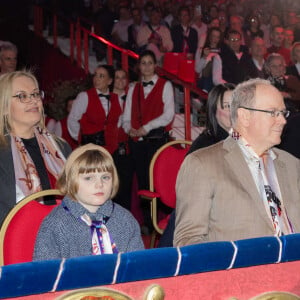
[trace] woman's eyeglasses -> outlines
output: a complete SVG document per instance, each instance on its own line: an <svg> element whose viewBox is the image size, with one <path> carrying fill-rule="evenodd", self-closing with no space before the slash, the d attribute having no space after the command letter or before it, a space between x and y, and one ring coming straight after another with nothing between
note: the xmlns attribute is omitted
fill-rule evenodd
<svg viewBox="0 0 300 300"><path fill-rule="evenodd" d="M44 97L44 92L42 91L37 91L30 94L24 93L26 92L21 92L11 97L18 98L21 103L29 103L33 101L34 100L42 100Z"/></svg>

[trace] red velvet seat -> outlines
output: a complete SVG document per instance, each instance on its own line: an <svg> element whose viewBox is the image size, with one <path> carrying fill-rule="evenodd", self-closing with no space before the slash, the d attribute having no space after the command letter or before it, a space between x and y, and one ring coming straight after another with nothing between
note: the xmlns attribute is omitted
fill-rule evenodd
<svg viewBox="0 0 300 300"><path fill-rule="evenodd" d="M154 228L157 233L162 234L167 224L169 216L168 215L160 220L158 218L158 199L165 205L171 208L175 208L176 204L176 200L175 185L178 171L191 144L191 141L176 140L178 141L173 141L166 144L157 150L151 161L149 171L149 176L150 180L149 185L149 190L142 190L138 191L138 195L151 201L151 215ZM154 246L154 235L150 246Z"/></svg>
<svg viewBox="0 0 300 300"><path fill-rule="evenodd" d="M55 207L61 202L58 200L56 205L45 205L34 200L49 195L60 195L60 191L52 189L54 190L46 190L29 195L19 202L16 205L9 213L2 225L0 232L0 265L5 265L32 261L32 257L34 248L35 241L40 225L43 220L51 211Z"/></svg>
<svg viewBox="0 0 300 300"><path fill-rule="evenodd" d="M186 54L183 53L167 52L164 54L163 65L163 69L172 74L177 75L178 73L179 64L181 60L185 60L186 58Z"/></svg>
<svg viewBox="0 0 300 300"><path fill-rule="evenodd" d="M195 61L190 59L186 59L184 60L180 60L178 67L178 78L186 82L191 83L195 83L196 78L195 67Z"/></svg>

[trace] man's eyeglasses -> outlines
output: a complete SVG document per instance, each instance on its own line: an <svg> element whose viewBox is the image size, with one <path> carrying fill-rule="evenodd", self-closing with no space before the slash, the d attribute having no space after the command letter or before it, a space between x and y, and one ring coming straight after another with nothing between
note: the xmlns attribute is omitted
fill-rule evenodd
<svg viewBox="0 0 300 300"><path fill-rule="evenodd" d="M33 98L35 100L42 100L44 97L44 92L42 91L37 91L30 94L24 93L26 92L21 92L11 97L18 98L21 103L28 103L32 102Z"/></svg>
<svg viewBox="0 0 300 300"><path fill-rule="evenodd" d="M238 38L229 38L229 41L234 42L240 41L242 39Z"/></svg>
<svg viewBox="0 0 300 300"><path fill-rule="evenodd" d="M279 117L280 115L284 117L284 118L288 118L289 114L290 116L290 111L286 110L280 110L282 111L276 110L264 110L252 108L241 106L238 108L242 108L252 111L264 112L269 114L273 117Z"/></svg>

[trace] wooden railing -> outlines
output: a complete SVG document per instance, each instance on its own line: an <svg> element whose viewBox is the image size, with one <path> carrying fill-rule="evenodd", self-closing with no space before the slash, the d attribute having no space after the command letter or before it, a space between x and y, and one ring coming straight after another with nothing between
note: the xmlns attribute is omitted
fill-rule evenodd
<svg viewBox="0 0 300 300"><path fill-rule="evenodd" d="M79 18L75 21L60 15L56 12L44 7L38 6L34 6L34 31L36 35L43 37L44 21L44 15L47 14L52 22L47 25L52 28L51 33L53 37L53 47L58 47L58 21L64 22L64 24L68 24L69 30L70 50L69 57L72 63L76 63L79 68L83 68L88 75L89 71L89 39L91 38L100 42L106 46L106 57L108 65L113 65L114 57L114 50L120 53L122 68L128 72L129 68L128 58L130 57L137 60L139 55L130 50L122 48L112 43L106 39L94 33L94 24L83 18ZM158 74L166 78L176 85L182 87L184 94L185 127L185 140L191 140L191 119L190 115L191 107L191 92L199 98L205 101L207 98L207 93L196 87L196 84L189 83L168 72L162 68L157 67Z"/></svg>

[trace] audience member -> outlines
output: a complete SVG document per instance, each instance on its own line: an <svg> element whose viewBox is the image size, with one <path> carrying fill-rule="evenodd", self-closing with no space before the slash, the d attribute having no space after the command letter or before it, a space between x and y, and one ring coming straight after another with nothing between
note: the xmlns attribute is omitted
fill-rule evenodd
<svg viewBox="0 0 300 300"><path fill-rule="evenodd" d="M220 20L217 18L213 19L208 24L208 26L207 24L208 29L215 27L220 28Z"/></svg>
<svg viewBox="0 0 300 300"><path fill-rule="evenodd" d="M137 39L138 33L145 24L142 19L141 12L138 8L132 8L131 11L132 16L133 20L133 24L131 24L128 28L128 45L129 49L136 52L136 53L140 53L142 49L138 46Z"/></svg>
<svg viewBox="0 0 300 300"><path fill-rule="evenodd" d="M219 11L218 6L213 4L213 5L210 6L208 10L208 13L206 17L206 22L209 23L211 22L211 20L218 18L219 14Z"/></svg>
<svg viewBox="0 0 300 300"><path fill-rule="evenodd" d="M128 28L133 22L133 21L131 17L129 8L125 6L120 6L119 11L119 21L116 22L113 27L112 30L111 37L112 35L112 42L119 46L127 48L128 44Z"/></svg>
<svg viewBox="0 0 300 300"><path fill-rule="evenodd" d="M225 10L220 10L219 13L219 17L218 15L220 25L219 27L221 31L223 36L224 36L225 33L228 26L228 22L226 12Z"/></svg>
<svg viewBox="0 0 300 300"><path fill-rule="evenodd" d="M176 189L177 200L176 207L176 223L174 241L174 246L181 246L205 242L234 240L252 238L263 236L280 236L300 231L300 222L298 217L300 212L299 189L299 160L286 152L272 147L280 143L280 137L288 115L281 93L267 81L260 79L252 79L237 86L233 93L231 107L231 117L233 130L230 136L225 140L212 146L196 151L186 157L181 167L177 178Z"/></svg>
<svg viewBox="0 0 300 300"><path fill-rule="evenodd" d="M294 32L292 28L286 27L284 30L284 40L283 44L284 48L291 50L294 40Z"/></svg>
<svg viewBox="0 0 300 300"><path fill-rule="evenodd" d="M49 134L45 128L43 113L43 105L42 101L44 94L39 88L37 80L32 73L25 71L17 71L4 74L0 77L0 96L1 100L0 111L0 168L1 172L0 181L1 198L0 205L0 225L8 213L14 206L18 202L26 196L44 189L54 188L56 180L65 162L65 159L71 151L69 145L58 138Z"/></svg>
<svg viewBox="0 0 300 300"><path fill-rule="evenodd" d="M193 58L196 52L198 45L198 33L194 28L190 26L191 17L190 16L190 12L189 8L185 6L181 6L178 11L178 16L180 24L176 25L171 28L171 34L174 46L173 48L173 52L186 53L188 58Z"/></svg>
<svg viewBox="0 0 300 300"><path fill-rule="evenodd" d="M155 7L154 3L150 0L151 1L147 1L144 5L144 8L142 16L143 16L143 20L144 22L148 22L150 21L150 17L152 12Z"/></svg>
<svg viewBox="0 0 300 300"><path fill-rule="evenodd" d="M243 28L243 18L241 16L237 15L231 15L229 18L229 30L234 30L240 33L241 37L240 45L246 45L246 43Z"/></svg>
<svg viewBox="0 0 300 300"><path fill-rule="evenodd" d="M142 27L138 33L137 38L137 43L140 48L145 50L146 49L153 51L159 64L161 63L163 56L165 52L170 52L173 48L173 42L171 37L170 30L165 26L161 24L161 13L159 9L153 9L150 16L150 22L146 24Z"/></svg>
<svg viewBox="0 0 300 300"><path fill-rule="evenodd" d="M174 115L174 94L172 84L164 79L159 77L155 72L156 62L156 57L152 51L147 50L139 56L139 67L141 74L141 78L142 82L137 82L130 86L127 97L123 119L123 127L125 131L130 137L129 145L133 160L134 168L136 172L139 189L147 189L149 186L149 174L148 174L150 162L155 152L159 148L169 140L169 133ZM147 227L152 225L149 213L149 206L145 210L145 223Z"/></svg>
<svg viewBox="0 0 300 300"><path fill-rule="evenodd" d="M264 38L264 33L260 28L260 22L258 17L254 15L250 15L246 20L245 41L245 43L249 48L251 44L251 41L256 37Z"/></svg>
<svg viewBox="0 0 300 300"><path fill-rule="evenodd" d="M59 259L91 255L111 254L121 252L127 252L145 249L141 237L139 225L130 212L113 202L112 199L116 194L118 189L118 175L112 157L105 149L100 146L92 144L88 144L74 150L67 160L61 175L58 181L58 187L65 197L60 205L52 210L52 211L44 220L40 227L35 244L33 260L42 260Z"/></svg>
<svg viewBox="0 0 300 300"><path fill-rule="evenodd" d="M118 149L118 124L120 116L122 112L117 95L110 92L110 88L113 82L114 74L113 67L108 65L98 65L93 76L93 87L86 91L79 93L74 102L71 110L69 114L67 123L70 135L81 144L92 143L106 147L111 154Z"/></svg>
<svg viewBox="0 0 300 300"><path fill-rule="evenodd" d="M229 30L226 34L225 38L225 42L221 49L220 55L215 57L213 61L213 81L214 85L222 84L223 83L228 82L236 84L244 81L247 77L247 71L246 66L248 65L250 57L246 46L241 45L241 35L239 31L233 30Z"/></svg>
<svg viewBox="0 0 300 300"><path fill-rule="evenodd" d="M202 12L201 7L202 6L198 5L194 7L193 18L191 22L191 27L195 29L197 31L198 35L198 49L202 49L206 39L207 33L207 26L202 20Z"/></svg>
<svg viewBox="0 0 300 300"><path fill-rule="evenodd" d="M16 71L17 63L17 57L18 51L16 46L10 42L2 42L0 46L0 75L5 73L10 72Z"/></svg>
<svg viewBox="0 0 300 300"><path fill-rule="evenodd" d="M94 17L95 23L95 33L106 39L111 40L112 38L112 32L114 24L118 17L115 4L115 0L107 0L103 5L102 9L101 9L96 13ZM106 57L106 45L95 39L93 39L93 49L95 50L96 54L96 58L98 62L103 61Z"/></svg>
<svg viewBox="0 0 300 300"><path fill-rule="evenodd" d="M287 67L287 75L293 75L297 77L300 81L300 42L295 42L297 43L294 43L291 49L291 59L293 63L293 64Z"/></svg>
<svg viewBox="0 0 300 300"><path fill-rule="evenodd" d="M295 76L291 75L285 75L286 71L286 67L285 62L283 56L277 53L272 53L267 57L265 64L265 71L268 77L267 78L271 83L274 86L279 90L284 98L286 106L290 110L294 112L300 105L300 83L299 79Z"/></svg>
<svg viewBox="0 0 300 300"><path fill-rule="evenodd" d="M267 53L269 54L274 53L278 53L284 57L286 65L289 65L291 61L290 56L290 50L283 47L284 35L284 28L281 26L274 26L271 32L271 46L267 49Z"/></svg>
<svg viewBox="0 0 300 300"><path fill-rule="evenodd" d="M174 17L173 10L174 12L174 7L172 7L172 1L170 0L165 0L162 5L163 5L163 9L162 11L163 15L163 19L164 21L167 25L169 29L171 28L174 22Z"/></svg>
<svg viewBox="0 0 300 300"><path fill-rule="evenodd" d="M221 46L221 32L219 28L213 27L208 30L207 37L204 45L203 50L199 49L197 50L195 58L195 71L199 74L199 78L197 82L197 86L207 91L208 92L212 89L213 85L213 81L212 68L213 60L216 55L219 55Z"/></svg>
<svg viewBox="0 0 300 300"><path fill-rule="evenodd" d="M249 60L249 64L247 68L247 76L250 78L265 78L266 74L264 72L264 67L265 59L264 59L266 52L266 48L264 39L260 37L255 37L252 41L251 40L250 49L251 59Z"/></svg>

